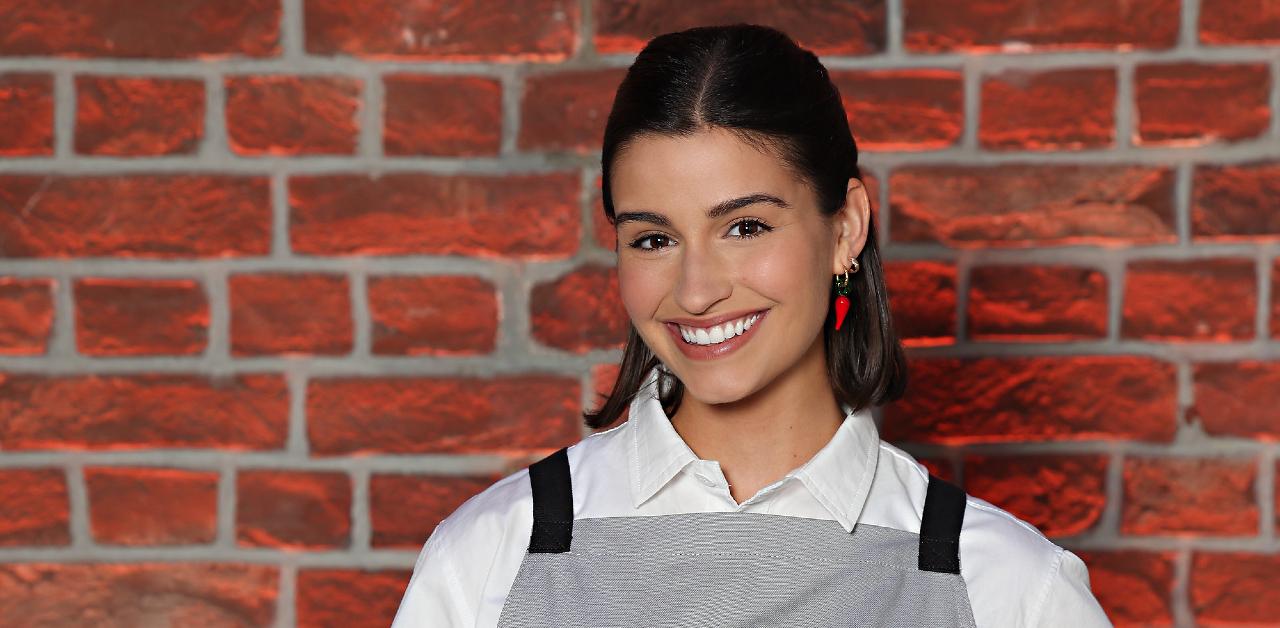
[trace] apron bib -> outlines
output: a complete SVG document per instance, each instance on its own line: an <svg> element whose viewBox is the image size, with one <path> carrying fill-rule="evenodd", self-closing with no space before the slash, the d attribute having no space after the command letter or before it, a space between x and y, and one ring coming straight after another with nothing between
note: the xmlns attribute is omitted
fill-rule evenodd
<svg viewBox="0 0 1280 628"><path fill-rule="evenodd" d="M534 518L530 544L498 620L501 627L590 626L801 626L976 627L963 578L959 574L959 538L966 496L960 488L930 475L920 534L860 523L849 534L835 521L757 513L695 513L574 519L567 450L562 449L530 466Z"/></svg>

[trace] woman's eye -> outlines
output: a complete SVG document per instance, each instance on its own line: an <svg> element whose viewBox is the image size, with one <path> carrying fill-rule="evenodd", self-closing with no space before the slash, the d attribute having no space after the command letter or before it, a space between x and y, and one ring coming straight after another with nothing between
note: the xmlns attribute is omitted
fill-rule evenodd
<svg viewBox="0 0 1280 628"><path fill-rule="evenodd" d="M642 250L656 250L670 245L670 239L668 236L661 234L650 234L641 237L631 242L630 247ZM663 241L662 245L657 245L655 241ZM650 243L650 246L645 246L645 243Z"/></svg>
<svg viewBox="0 0 1280 628"><path fill-rule="evenodd" d="M745 219L733 224L730 229L731 235L733 230L737 228L743 228L739 235L734 235L734 237L741 238L749 238L758 236L773 229L761 221L753 219Z"/></svg>

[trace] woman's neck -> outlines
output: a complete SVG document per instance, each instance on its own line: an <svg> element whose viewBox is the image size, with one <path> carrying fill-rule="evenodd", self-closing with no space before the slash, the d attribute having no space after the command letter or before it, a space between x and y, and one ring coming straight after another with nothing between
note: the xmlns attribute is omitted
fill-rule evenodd
<svg viewBox="0 0 1280 628"><path fill-rule="evenodd" d="M824 348L820 335L800 361L765 388L746 398L731 403L710 405L699 402L686 393L675 416L671 418L673 427L700 459L719 461L735 502L740 503L809 460L833 438L844 417L828 381Z"/></svg>

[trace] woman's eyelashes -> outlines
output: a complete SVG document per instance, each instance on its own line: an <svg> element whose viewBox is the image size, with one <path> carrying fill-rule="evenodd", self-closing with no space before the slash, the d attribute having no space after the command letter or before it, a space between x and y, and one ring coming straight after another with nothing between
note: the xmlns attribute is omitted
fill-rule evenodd
<svg viewBox="0 0 1280 628"><path fill-rule="evenodd" d="M729 228L729 236L740 240L757 237L774 229L762 220L751 218L744 218L732 223ZM634 249L645 251L655 251L670 245L671 237L661 233L649 233L641 236L631 241L628 246ZM660 246L654 244L654 240L661 240L667 243ZM745 225L755 225L752 229L739 229ZM738 234L734 234L734 230L738 230ZM647 242L650 246L644 246Z"/></svg>

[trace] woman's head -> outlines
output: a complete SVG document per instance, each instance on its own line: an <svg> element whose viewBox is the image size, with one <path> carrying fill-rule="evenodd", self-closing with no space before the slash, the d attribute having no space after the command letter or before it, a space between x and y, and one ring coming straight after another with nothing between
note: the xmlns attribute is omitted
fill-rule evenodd
<svg viewBox="0 0 1280 628"><path fill-rule="evenodd" d="M817 58L774 28L742 24L699 28L657 36L642 50L618 89L605 131L602 160L604 210L618 231L618 281L631 326L617 385L599 412L586 414L588 426L603 427L619 417L654 364L664 364L663 404L672 415L686 392L709 404L735 401L759 391L793 368L823 366L838 400L856 409L897 399L905 386L905 362L890 319L866 192L860 181L856 148L838 92ZM723 316L763 313L743 336L709 346L686 342L682 333ZM839 332L831 328L832 277L848 268L853 257L861 269L850 276L851 309Z"/></svg>

